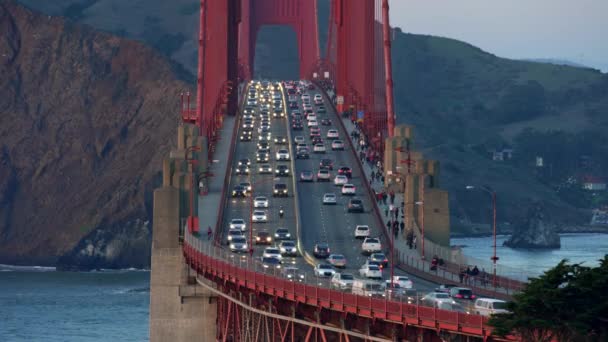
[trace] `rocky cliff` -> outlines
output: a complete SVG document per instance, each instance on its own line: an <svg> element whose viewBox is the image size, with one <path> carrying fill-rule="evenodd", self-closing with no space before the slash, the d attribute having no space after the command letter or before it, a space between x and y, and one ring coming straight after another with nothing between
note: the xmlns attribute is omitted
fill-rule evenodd
<svg viewBox="0 0 608 342"><path fill-rule="evenodd" d="M0 263L49 265L58 263L69 268L145 267L149 262L150 238L151 192L159 182L161 160L169 148L177 123L178 93L189 86L177 80L171 64L153 50L139 43L123 39L57 18L32 12L9 0L0 0L0 143Z"/></svg>
<svg viewBox="0 0 608 342"><path fill-rule="evenodd" d="M534 203L528 210L525 222L516 226L511 236L503 245L514 248L560 248L560 237L557 228L547 217L545 209L541 203Z"/></svg>

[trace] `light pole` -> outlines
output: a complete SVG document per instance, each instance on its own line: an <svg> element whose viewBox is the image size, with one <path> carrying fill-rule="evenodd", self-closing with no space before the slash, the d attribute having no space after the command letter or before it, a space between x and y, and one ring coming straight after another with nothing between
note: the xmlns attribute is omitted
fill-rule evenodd
<svg viewBox="0 0 608 342"><path fill-rule="evenodd" d="M490 259L492 260L493 264L493 287L496 288L497 284L497 261L499 258L497 255L497 248L496 237L497 233L496 226L496 193L491 187L487 186L476 187L471 185L467 185L466 188L468 190L476 189L477 188L487 193L491 196L492 204L493 215L492 219L493 235L493 255Z"/></svg>
<svg viewBox="0 0 608 342"><path fill-rule="evenodd" d="M187 221L188 223L188 229L190 233L198 232L198 216L194 217L194 208L193 210L194 202L194 188L195 184L194 179L194 170L196 163L197 165L197 160L193 158L188 157L189 153L196 152L200 151L200 147L196 146L189 146L186 150L185 154L185 158L187 162L191 165L190 178L191 183L190 194L190 203L189 208L190 213Z"/></svg>

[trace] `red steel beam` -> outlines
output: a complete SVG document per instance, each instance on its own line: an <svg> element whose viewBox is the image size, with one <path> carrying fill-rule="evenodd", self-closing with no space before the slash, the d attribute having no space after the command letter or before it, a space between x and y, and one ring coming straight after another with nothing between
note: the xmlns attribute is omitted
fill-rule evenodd
<svg viewBox="0 0 608 342"><path fill-rule="evenodd" d="M383 28L384 50L384 61L386 84L386 102L388 129L388 136L393 138L394 134L395 118L394 107L393 90L392 67L391 44L391 39L389 17L389 5L388 0L383 0L382 8L383 12L382 19L383 17Z"/></svg>

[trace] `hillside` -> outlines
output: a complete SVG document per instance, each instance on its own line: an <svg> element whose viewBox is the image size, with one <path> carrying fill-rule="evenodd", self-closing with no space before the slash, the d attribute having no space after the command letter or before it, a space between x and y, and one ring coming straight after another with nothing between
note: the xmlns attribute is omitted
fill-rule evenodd
<svg viewBox="0 0 608 342"><path fill-rule="evenodd" d="M0 137L0 263L49 265L57 262L70 267L145 267L149 262L150 239L151 193L157 184L162 157L170 147L177 120L178 92L188 86L176 79L170 64L156 52L140 43L125 40L53 17L32 12L9 0L0 0L0 90Z"/></svg>

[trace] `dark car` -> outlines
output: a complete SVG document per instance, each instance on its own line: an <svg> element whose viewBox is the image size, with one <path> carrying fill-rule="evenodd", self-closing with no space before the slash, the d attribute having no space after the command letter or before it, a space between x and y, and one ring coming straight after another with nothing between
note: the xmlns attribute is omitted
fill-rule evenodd
<svg viewBox="0 0 608 342"><path fill-rule="evenodd" d="M333 170L333 163L331 159L322 159L320 162L319 166L322 170L323 169Z"/></svg>
<svg viewBox="0 0 608 342"><path fill-rule="evenodd" d="M347 211L350 212L355 212L362 213L364 212L364 208L363 203L360 199L350 199L347 206Z"/></svg>
<svg viewBox="0 0 608 342"><path fill-rule="evenodd" d="M303 125L300 123L295 123L292 125L292 129L295 131L299 131L303 130Z"/></svg>
<svg viewBox="0 0 608 342"><path fill-rule="evenodd" d="M453 298L458 299L462 299L471 300L476 299L476 296L475 296L470 288L456 287L452 287L449 292L450 296Z"/></svg>
<svg viewBox="0 0 608 342"><path fill-rule="evenodd" d="M239 165L244 165L249 166L251 163L250 159L246 158L245 158L238 160L238 165L241 166Z"/></svg>
<svg viewBox="0 0 608 342"><path fill-rule="evenodd" d="M441 284L439 287L435 288L435 292L451 293L450 292L451 288L458 287L458 285L452 284Z"/></svg>
<svg viewBox="0 0 608 342"><path fill-rule="evenodd" d="M289 176L289 167L286 165L277 165L275 169L275 174L278 176Z"/></svg>
<svg viewBox="0 0 608 342"><path fill-rule="evenodd" d="M274 234L275 241L276 240L287 240L291 239L291 235L288 229L286 228L277 228Z"/></svg>
<svg viewBox="0 0 608 342"><path fill-rule="evenodd" d="M313 137L311 141L312 145L321 144L323 144L323 140L320 136L317 136Z"/></svg>
<svg viewBox="0 0 608 342"><path fill-rule="evenodd" d="M256 235L255 240L255 244L258 245L268 245L272 244L272 237L270 233L265 231L259 231Z"/></svg>
<svg viewBox="0 0 608 342"><path fill-rule="evenodd" d="M280 269L281 262L282 261L275 257L262 257L262 263L265 269L266 268L273 268Z"/></svg>
<svg viewBox="0 0 608 342"><path fill-rule="evenodd" d="M300 181L303 182L313 182L314 180L314 175L312 171L302 171L300 175Z"/></svg>
<svg viewBox="0 0 608 342"><path fill-rule="evenodd" d="M252 136L251 132L246 132L246 131L242 133L240 137L240 141L245 142L251 141L252 140Z"/></svg>
<svg viewBox="0 0 608 342"><path fill-rule="evenodd" d="M269 158L269 155L266 153L262 152L258 152L256 158L257 162L268 162Z"/></svg>
<svg viewBox="0 0 608 342"><path fill-rule="evenodd" d="M250 170L249 171L249 167L246 165L238 165L235 170L236 174L241 175L248 175Z"/></svg>
<svg viewBox="0 0 608 342"><path fill-rule="evenodd" d="M232 197L245 197L247 196L247 192L245 188L242 186L238 185L234 187L232 193Z"/></svg>
<svg viewBox="0 0 608 342"><path fill-rule="evenodd" d="M302 148L298 150L296 154L296 159L309 159L310 157L310 156L309 152L307 148Z"/></svg>
<svg viewBox="0 0 608 342"><path fill-rule="evenodd" d="M285 197L289 196L288 194L288 190L287 185L282 183L278 183L273 186L273 197L277 197L282 196L280 197Z"/></svg>
<svg viewBox="0 0 608 342"><path fill-rule="evenodd" d="M338 174L340 175L344 175L351 179L352 176L352 172L351 168L344 166L338 170Z"/></svg>
<svg viewBox="0 0 608 342"><path fill-rule="evenodd" d="M298 107L298 103L296 102L290 102L289 104L289 108L292 109L297 109Z"/></svg>
<svg viewBox="0 0 608 342"><path fill-rule="evenodd" d="M330 253L330 249L327 243L319 243L315 245L313 253L316 258L325 258L329 257Z"/></svg>
<svg viewBox="0 0 608 342"><path fill-rule="evenodd" d="M324 106L321 105L317 107L317 113L320 114L325 114L326 112L326 110Z"/></svg>
<svg viewBox="0 0 608 342"><path fill-rule="evenodd" d="M327 126L331 126L331 124L332 124L330 119L322 119L321 121L321 125Z"/></svg>

